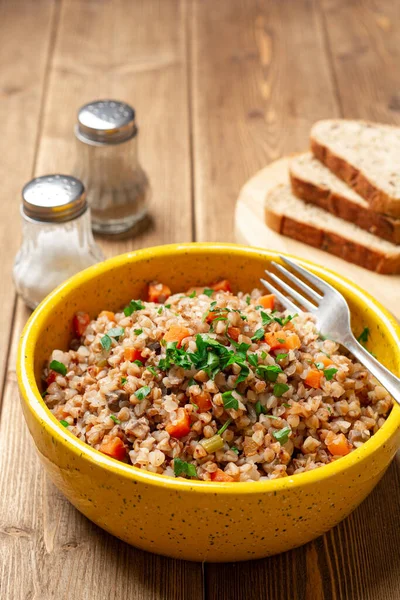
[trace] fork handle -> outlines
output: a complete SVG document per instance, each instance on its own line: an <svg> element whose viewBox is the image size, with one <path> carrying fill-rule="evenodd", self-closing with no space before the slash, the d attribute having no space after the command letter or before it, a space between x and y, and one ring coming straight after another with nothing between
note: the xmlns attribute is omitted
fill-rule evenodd
<svg viewBox="0 0 400 600"><path fill-rule="evenodd" d="M400 379L393 374L376 359L357 341L353 335L351 335L345 340L344 345L356 358L359 362L363 364L390 394L396 402L400 405Z"/></svg>

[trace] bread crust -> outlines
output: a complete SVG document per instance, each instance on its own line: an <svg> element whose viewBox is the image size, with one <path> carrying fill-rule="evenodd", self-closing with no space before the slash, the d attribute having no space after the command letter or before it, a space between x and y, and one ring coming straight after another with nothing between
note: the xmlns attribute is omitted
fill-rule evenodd
<svg viewBox="0 0 400 600"><path fill-rule="evenodd" d="M400 274L400 255L391 257L380 252L362 245L354 241L348 240L337 234L323 230L315 226L297 221L291 217L275 213L268 208L265 208L265 220L267 225L279 233L296 240L328 252L345 260L353 263L372 271L383 274Z"/></svg>
<svg viewBox="0 0 400 600"><path fill-rule="evenodd" d="M311 136L310 141L312 154L319 160L337 176L344 181L355 191L367 201L373 211L385 214L395 218L400 218L400 201L390 196L370 182L364 173L354 167L342 158L333 153L329 148L318 141Z"/></svg>
<svg viewBox="0 0 400 600"><path fill-rule="evenodd" d="M388 216L380 214L364 208L345 197L327 188L303 179L289 168L290 181L292 190L294 195L309 203L314 204L335 215L345 220L355 224L361 228L396 245L400 245L400 220L394 219Z"/></svg>

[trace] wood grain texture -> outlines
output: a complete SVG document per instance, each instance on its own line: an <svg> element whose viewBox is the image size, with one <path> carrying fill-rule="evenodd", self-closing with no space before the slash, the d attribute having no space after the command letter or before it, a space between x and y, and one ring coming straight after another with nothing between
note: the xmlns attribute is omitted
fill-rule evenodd
<svg viewBox="0 0 400 600"><path fill-rule="evenodd" d="M102 240L101 244L108 255L114 255L135 247L191 239L192 221L191 208L187 90L185 3L178 0L135 2L129 0L105 1L68 0L61 2L58 26L47 78L48 84L43 104L35 174L58 171L72 172L75 156L75 142L73 133L76 111L80 104L100 97L115 97L133 104L137 111L140 130L139 141L141 160L149 175L153 189L151 210L155 217L153 227L137 238L118 241ZM53 599L102 600L131 598L135 600L202 598L202 571L200 565L166 559L134 549L100 530L76 511L45 477L37 459L18 405L14 366L16 346L27 312L20 302L17 309L4 398L3 418L0 424L1 453L0 462L0 526L1 548L0 597L12 600L48 600ZM34 13L34 4L25 3L26 13Z"/></svg>
<svg viewBox="0 0 400 600"><path fill-rule="evenodd" d="M344 0L322 0L319 4L323 18L335 81L337 82L337 93L343 116L347 118L360 118L400 125L400 94L398 78L398 67L400 59L400 3L392 0L362 0L355 2Z"/></svg>
<svg viewBox="0 0 400 600"><path fill-rule="evenodd" d="M191 82L193 104L194 184L196 203L196 231L198 240L233 241L233 219L234 205L241 187L252 174L281 155L307 148L310 125L318 118L337 116L338 112L327 56L325 52L320 15L312 1L306 0L289 1L223 0L193 0L193 12L191 21L192 53Z"/></svg>
<svg viewBox="0 0 400 600"><path fill-rule="evenodd" d="M19 209L22 186L32 175L37 149L37 140L40 127L41 103L45 87L46 67L52 47L52 41L57 15L56 6L51 0L37 0L34 10L26 11L24 2L9 0L3 0L0 4L0 27L1 31L0 54L0 119L2 130L0 138L0 174L1 188L0 219L0 238L1 248L0 277L2 281L10 282L13 262L19 243ZM7 351L13 316L15 292L11 284L0 286L0 378L2 383L7 357Z"/></svg>

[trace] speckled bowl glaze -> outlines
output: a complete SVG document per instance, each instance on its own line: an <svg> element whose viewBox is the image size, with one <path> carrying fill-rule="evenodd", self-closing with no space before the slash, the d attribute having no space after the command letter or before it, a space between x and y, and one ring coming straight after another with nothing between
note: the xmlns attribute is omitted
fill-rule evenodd
<svg viewBox="0 0 400 600"><path fill-rule="evenodd" d="M125 305L132 298L144 297L147 281L154 279L167 283L175 292L222 277L230 279L236 290L248 291L259 285L259 278L270 260L279 260L274 252L235 245L219 244L180 244L147 249L122 255L90 268L72 278L47 297L35 311L25 328L20 343L17 370L24 415L42 462L49 476L75 507L99 526L130 544L145 550L183 559L198 561L236 561L269 556L303 544L329 530L349 514L371 491L383 475L400 444L400 408L395 406L384 426L361 448L335 462L316 470L277 480L249 483L206 483L155 475L109 458L80 441L62 427L46 407L40 395L40 377L44 362L54 348L67 349L71 335L71 321L76 310L88 311L94 318L101 309L115 310ZM400 372L400 328L388 312L372 298L352 283L327 270L303 261L305 265L342 292L351 307L353 328L358 333L367 324L371 331L370 346L384 364L396 373Z"/></svg>

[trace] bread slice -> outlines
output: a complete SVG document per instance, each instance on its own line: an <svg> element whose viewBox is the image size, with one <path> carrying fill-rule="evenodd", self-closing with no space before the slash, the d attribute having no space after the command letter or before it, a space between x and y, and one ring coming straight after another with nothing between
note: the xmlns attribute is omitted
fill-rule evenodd
<svg viewBox="0 0 400 600"><path fill-rule="evenodd" d="M400 244L400 220L371 211L368 202L335 175L309 152L293 157L289 162L289 172L292 190L295 195L307 202L314 204L343 219L353 223L375 235L396 244Z"/></svg>
<svg viewBox="0 0 400 600"><path fill-rule="evenodd" d="M311 149L314 155L336 175L343 180L368 202L372 210L389 215L396 218L400 218L400 128L392 126L352 120L325 120L315 123L311 130Z"/></svg>
<svg viewBox="0 0 400 600"><path fill-rule="evenodd" d="M268 193L265 202L265 216L267 225L271 228L282 234L317 248L324 250L351 262L373 271L385 274L400 274L400 248L367 232L353 224L328 213L321 208L304 202L292 193L290 185L277 185Z"/></svg>

